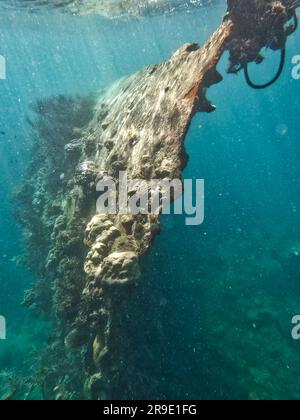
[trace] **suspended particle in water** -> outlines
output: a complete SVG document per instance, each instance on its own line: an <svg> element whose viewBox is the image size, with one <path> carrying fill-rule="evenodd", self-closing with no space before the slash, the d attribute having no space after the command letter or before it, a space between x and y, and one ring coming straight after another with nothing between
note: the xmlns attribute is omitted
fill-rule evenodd
<svg viewBox="0 0 300 420"><path fill-rule="evenodd" d="M166 298L162 297L160 300L160 306L163 307L167 306L168 302Z"/></svg>
<svg viewBox="0 0 300 420"><path fill-rule="evenodd" d="M281 124L276 127L276 134L278 137L282 137L286 136L289 130L288 131L288 126L284 124Z"/></svg>

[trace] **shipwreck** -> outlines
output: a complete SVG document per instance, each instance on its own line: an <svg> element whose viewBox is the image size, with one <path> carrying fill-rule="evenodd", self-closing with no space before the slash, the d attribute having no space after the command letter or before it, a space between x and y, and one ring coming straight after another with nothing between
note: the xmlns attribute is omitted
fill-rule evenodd
<svg viewBox="0 0 300 420"><path fill-rule="evenodd" d="M228 0L228 11L219 27L203 47L196 44L184 45L164 63L147 67L139 72L120 81L96 98L77 98L72 100L62 97L38 103L35 110L39 116L35 124L39 131L35 146L35 160L29 170L30 176L20 190L17 199L21 210L18 218L25 231L27 264L39 280L26 295L24 302L38 314L46 309L52 321L52 333L45 354L47 361L39 375L39 382L45 399L132 399L139 395L147 396L147 390L155 388L155 378L145 378L137 354L149 350L142 348L136 349L139 320L135 317L132 303L143 291L141 259L149 250L160 230L159 214L117 215L96 214L96 183L109 176L117 181L120 171L126 171L130 179L143 179L147 184L153 179L179 179L188 162L184 141L193 117L200 112L213 112L216 108L207 98L208 89L223 78L216 68L225 50L229 52L229 73L244 71L247 83L253 88L265 88L277 80L283 69L286 40L297 27L296 8L299 2L286 0ZM279 69L271 81L262 86L255 85L248 70L248 63L263 63L261 52L265 46L281 52L282 58ZM54 133L47 128L59 115L60 129ZM153 327L153 344L157 332ZM59 173L58 179L53 179L53 173ZM60 1L60 5L73 3Z"/></svg>

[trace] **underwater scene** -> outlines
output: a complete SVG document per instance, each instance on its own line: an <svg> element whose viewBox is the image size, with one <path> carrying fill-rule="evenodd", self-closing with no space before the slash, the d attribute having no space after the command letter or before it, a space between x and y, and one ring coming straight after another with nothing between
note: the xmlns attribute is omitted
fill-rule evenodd
<svg viewBox="0 0 300 420"><path fill-rule="evenodd" d="M0 157L1 161L0 276L0 400L101 400L105 401L296 400L300 398L300 36L297 14L298 0L0 0Z"/></svg>

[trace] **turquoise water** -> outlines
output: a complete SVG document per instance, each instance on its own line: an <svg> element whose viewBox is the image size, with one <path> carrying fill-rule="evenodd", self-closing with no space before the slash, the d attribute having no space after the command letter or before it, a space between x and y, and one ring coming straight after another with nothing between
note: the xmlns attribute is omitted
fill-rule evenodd
<svg viewBox="0 0 300 420"><path fill-rule="evenodd" d="M218 107L213 115L200 114L195 117L186 142L190 160L184 176L188 178L203 178L206 182L206 220L201 227L186 227L182 216L163 216L163 230L143 262L144 298L134 303L140 316L140 328L145 331L143 343L135 343L143 375L156 378L159 387L145 395L134 395L133 398L209 399L300 399L299 383L300 371L300 344L291 339L291 318L300 312L300 258L299 202L300 174L299 166L300 146L298 139L300 103L300 82L292 78L291 57L299 53L300 35L299 31L288 41L288 56L284 75L272 88L262 92L250 90L242 76L226 76L222 83L210 89L208 96ZM0 17L0 53L7 59L7 80L0 82L1 111L0 116L1 201L0 240L0 314L7 318L7 341L0 341L0 386L7 377L26 377L32 371L32 360L37 358L51 334L51 328L45 318L36 318L21 306L24 292L35 279L17 260L22 251L21 231L13 219L14 207L11 197L25 175L31 155L32 134L25 119L36 100L59 94L86 94L97 91L124 76L135 72L146 65L163 61L184 42L203 43L219 24L225 9L222 4L182 13L136 19L110 20L97 16L74 17L55 12L32 14L22 11L4 11ZM278 61L276 53L271 53L264 64L253 71L257 80L270 78ZM152 343L153 336L147 328L149 317L157 319L157 328L163 331L159 343ZM159 312L152 314L150 294L161 302ZM143 363L144 348L152 350L152 363ZM218 67L225 74L227 59L225 55ZM43 398L37 389L31 398Z"/></svg>

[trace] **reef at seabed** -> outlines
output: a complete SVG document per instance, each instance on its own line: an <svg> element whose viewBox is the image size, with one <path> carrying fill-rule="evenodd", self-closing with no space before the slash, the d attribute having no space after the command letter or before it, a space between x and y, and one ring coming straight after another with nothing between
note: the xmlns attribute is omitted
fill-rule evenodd
<svg viewBox="0 0 300 420"><path fill-rule="evenodd" d="M219 28L202 48L195 44L185 45L163 64L147 67L142 71L117 83L97 98L70 98L60 97L39 102L35 110L36 116L31 122L35 136L33 160L26 181L15 198L20 205L17 217L24 228L27 253L25 262L40 280L26 295L24 302L39 314L45 311L54 325L42 366L44 399L131 399L155 387L155 380L143 375L139 355L147 356L139 346L139 322L133 310L135 300L140 299L143 293L140 260L150 248L160 228L158 215L96 215L96 183L107 176L118 179L119 172L126 169L129 179L169 179L180 178L188 160L184 147L184 140L193 116L198 112L212 112L215 108L206 98L207 88L223 79L215 68L224 51L232 44L231 54L234 48L232 37L235 24L228 15ZM161 332L153 326L152 344L159 340ZM236 65L240 54L235 54ZM257 43L258 52L262 45Z"/></svg>

